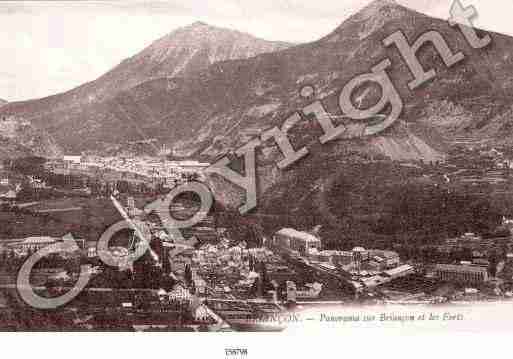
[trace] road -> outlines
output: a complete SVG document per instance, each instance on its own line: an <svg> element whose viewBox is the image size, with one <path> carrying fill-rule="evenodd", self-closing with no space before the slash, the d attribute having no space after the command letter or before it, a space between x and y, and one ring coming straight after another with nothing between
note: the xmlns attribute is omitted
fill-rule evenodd
<svg viewBox="0 0 513 359"><path fill-rule="evenodd" d="M67 208L48 209L42 210L35 210L36 213L49 213L62 212L75 211L79 211L83 209L82 207L69 207Z"/></svg>
<svg viewBox="0 0 513 359"><path fill-rule="evenodd" d="M284 250L279 248L271 248L275 253L281 257L292 266L302 271L308 271L314 274L315 278L328 287L333 288L335 286L345 294L356 294L356 288L351 278L351 274L338 269L338 272L326 269L311 263L300 257L296 258L291 255Z"/></svg>

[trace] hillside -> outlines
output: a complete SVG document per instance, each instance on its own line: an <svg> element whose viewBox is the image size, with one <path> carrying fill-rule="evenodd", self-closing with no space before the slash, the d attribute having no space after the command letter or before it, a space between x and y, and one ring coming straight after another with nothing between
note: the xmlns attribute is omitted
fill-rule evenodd
<svg viewBox="0 0 513 359"><path fill-rule="evenodd" d="M228 60L249 58L262 53L271 52L289 47L288 43L266 41L241 32L212 26L202 22L196 22L191 25L178 29L156 41L139 53L123 62L112 70L87 86L93 88L97 99L109 97L118 92L129 89L148 80L162 78L182 77L197 73L216 62Z"/></svg>
<svg viewBox="0 0 513 359"><path fill-rule="evenodd" d="M66 94L51 99L10 104L3 107L0 113L7 113L31 119L35 125L46 129L64 148L76 150L99 149L109 145L153 138L172 147L176 156L191 156L203 153L212 157L229 148L239 145L252 134L281 121L286 114L304 105L305 101L298 96L299 88L305 84L315 84L318 98L335 94L350 79L386 57L390 57L394 65L391 74L406 104L403 120L437 128L445 133L472 131L503 111L508 101L505 95L511 86L507 75L513 66L510 54L513 40L509 37L493 33L494 45L487 50L471 50L461 34L444 21L431 18L387 1L379 1L369 6L346 21L330 34L319 41L245 59L218 62L199 72L183 77L163 78L147 81L108 100L67 108L68 99L88 88L107 89L110 77L130 78L130 85L139 82L139 73L146 73L144 62L137 60L166 57L159 49L166 48L171 41L167 36L98 80ZM421 51L423 62L438 69L438 78L413 93L405 87L411 75L394 48L385 48L380 40L400 29L411 40L428 29L435 29L444 34L452 49L460 49L468 56L465 61L449 69L445 68L437 55L427 47ZM453 120L448 128L445 119L455 117L461 109L469 114L456 128ZM155 76L160 76L164 68L183 68L165 65L153 69ZM188 32L200 32L204 25L192 25ZM388 148L382 140L374 146L378 150ZM371 94L364 99L370 104L376 97ZM440 112L444 104L450 104L452 109ZM333 105L336 96L331 96L326 103ZM176 40L181 32L177 31L172 38ZM44 102L55 102L53 107ZM426 147L416 139L420 147ZM84 102L85 96L78 96Z"/></svg>
<svg viewBox="0 0 513 359"><path fill-rule="evenodd" d="M14 158L32 155L47 157L55 157L62 154L60 146L45 132L34 127L30 121L8 116L10 117L0 117L0 141L2 144L0 151L0 160L8 158Z"/></svg>
<svg viewBox="0 0 513 359"><path fill-rule="evenodd" d="M114 98L121 92L153 79L168 79L179 76L189 76L202 70L215 62L231 59L247 58L258 54L286 48L290 44L279 42L272 42L256 38L248 34L227 29L210 26L204 23L197 22L191 25L178 29L159 39L137 54L130 58L125 60L108 72L97 79L64 93L59 94L40 99L10 103L3 109L2 113L30 120L36 125L48 129L52 135L61 125L77 121L82 122L89 120L105 108L104 101ZM62 138L57 134L56 140L61 144ZM67 138L67 133L62 136Z"/></svg>
<svg viewBox="0 0 513 359"><path fill-rule="evenodd" d="M337 29L318 41L244 59L217 62L198 72L179 77L163 77L147 81L104 101L83 103L86 96L80 96L80 105L68 107L68 99L88 88L108 88L109 78L130 78L130 85L138 82L139 72L148 73L144 64L168 58L165 49L180 48L174 42L186 35L210 33L210 27L200 23L177 31L159 40L142 52L99 79L70 92L47 99L9 104L0 109L0 114L8 114L30 119L34 125L47 131L64 149L77 151L94 150L103 151L133 141L155 139L158 147L163 143L171 148L174 156L215 158L243 144L252 136L273 125L280 124L287 115L309 103L298 95L302 85L314 84L317 98L324 98L324 103L336 115L337 92L353 77L368 70L382 59L389 57L393 63L390 74L405 104L402 121L408 124L399 131L394 131L363 141L339 141L340 149L350 148L368 154L381 154L397 160L414 159L436 160L443 157L444 145L443 137L477 130L509 107L508 91L513 85L508 79L513 63L511 55L512 38L493 33L493 46L486 50L472 50L460 33L445 21L431 18L386 0L378 0L343 22ZM406 86L412 76L394 47L385 48L381 40L399 30L403 31L408 39L413 39L427 30L436 30L443 34L452 49L465 52L466 60L448 70L430 47L423 48L420 53L423 64L438 69L437 79L412 92ZM302 120L292 131L298 144L316 141L321 129ZM362 106L372 104L380 93L374 90L364 96ZM168 65L153 68L151 73L161 75L164 68L178 68ZM272 145L266 153L273 153Z"/></svg>
<svg viewBox="0 0 513 359"><path fill-rule="evenodd" d="M340 139L321 146L318 140L322 132L318 124L303 119L288 132L295 148L309 146L310 155L285 171L278 170L275 164L282 157L273 141L267 141L258 152L259 198L263 198L261 212L272 213L277 208L282 216L296 216L294 210L315 218L322 215L320 204L306 194L310 192L324 193L325 180L339 178L341 170L355 170L360 179L369 171L378 179L394 185L417 175L396 163L377 171L368 169L367 164L383 158L399 161L423 160L429 162L442 159L452 136L499 132L502 122L510 120L507 114L512 104L510 93L513 86L509 76L513 69L513 38L492 33L493 44L485 50L473 50L458 30L449 26L446 21L431 18L386 0L378 0L345 21L331 33L317 41L243 59L216 62L197 71L174 65L153 68L149 76L157 76L102 101L95 98L88 104L81 95L75 107L66 107L71 94L60 95L51 99L10 104L1 108L0 113L30 119L34 126L44 129L66 150L85 151L103 151L122 147L130 142L154 139L157 147L166 143L174 156L203 158L211 161L231 152L271 126L280 126L288 115L312 102L298 95L302 86L311 85L315 86L315 98L320 98L332 114L340 115L337 104L339 91L355 76L368 71L384 58L390 58L392 64L389 73L400 94L405 106L400 120L386 131L375 136L356 139ZM395 47L386 48L381 42L384 38L400 29L410 41L429 30L439 31L454 51L462 51L467 59L448 69L430 46L425 46L419 53L423 66L437 69L437 78L411 92L406 85L413 77ZM211 177L211 187L222 202L235 206L241 201L243 193L236 187L216 177ZM147 68L134 61L122 64L130 86L139 82L137 71L145 72ZM379 91L372 87L370 91L358 94L363 108L369 107L379 99ZM376 197L360 216L365 219L377 209ZM356 197L366 198L362 187L350 187L350 193ZM107 88L92 83L71 92L78 95L87 88ZM341 192L332 195L341 208L346 208ZM168 52L158 52L157 47L151 52L159 62ZM162 71L168 72L174 69L169 76L162 77Z"/></svg>

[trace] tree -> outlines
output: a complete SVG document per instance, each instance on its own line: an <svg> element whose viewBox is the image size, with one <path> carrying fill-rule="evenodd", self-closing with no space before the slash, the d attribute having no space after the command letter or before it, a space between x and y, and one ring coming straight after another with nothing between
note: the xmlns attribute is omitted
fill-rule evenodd
<svg viewBox="0 0 513 359"><path fill-rule="evenodd" d="M14 170L28 175L41 175L44 171L44 164L46 163L46 159L42 157L34 156L26 157L15 159L13 165Z"/></svg>
<svg viewBox="0 0 513 359"><path fill-rule="evenodd" d="M189 287L193 282L192 271L190 265L188 264L186 264L185 268L185 272L184 277L186 283Z"/></svg>
<svg viewBox="0 0 513 359"><path fill-rule="evenodd" d="M473 259L473 254L472 249L468 247L463 247L461 251L461 260L468 261L472 261Z"/></svg>
<svg viewBox="0 0 513 359"><path fill-rule="evenodd" d="M162 269L165 275L171 273L172 267L171 269L171 264L169 256L169 251L167 250L163 250L162 257Z"/></svg>
<svg viewBox="0 0 513 359"><path fill-rule="evenodd" d="M260 262L260 276L263 288L265 290L269 285L270 284L267 271L266 265L264 262Z"/></svg>
<svg viewBox="0 0 513 359"><path fill-rule="evenodd" d="M278 293L277 293L279 301L286 301L287 299L287 286L286 281L283 281L279 284L277 292L278 290Z"/></svg>
<svg viewBox="0 0 513 359"><path fill-rule="evenodd" d="M495 277L497 273L497 266L499 262L499 258L497 253L495 252L497 251L492 251L489 255L488 260L489 258L489 262L488 273L491 277Z"/></svg>
<svg viewBox="0 0 513 359"><path fill-rule="evenodd" d="M80 271L80 258L78 257L74 257L70 258L64 262L64 269L67 273L67 274L71 276L74 273L79 273Z"/></svg>
<svg viewBox="0 0 513 359"><path fill-rule="evenodd" d="M7 251L2 251L0 254L0 268L3 269L6 267L7 261L8 256Z"/></svg>

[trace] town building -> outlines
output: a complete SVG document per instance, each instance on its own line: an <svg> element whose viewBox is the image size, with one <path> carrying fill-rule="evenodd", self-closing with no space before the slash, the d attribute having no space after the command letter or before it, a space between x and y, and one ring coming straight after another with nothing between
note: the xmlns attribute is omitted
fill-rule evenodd
<svg viewBox="0 0 513 359"><path fill-rule="evenodd" d="M63 161L66 162L70 163L79 164L81 163L82 157L79 155L64 155L63 157Z"/></svg>
<svg viewBox="0 0 513 359"><path fill-rule="evenodd" d="M26 253L30 251L34 252L39 250L47 246L65 241L75 241L79 249L83 249L85 246L85 241L82 239L75 239L71 234L67 234L62 237L38 236L32 236L22 239L16 239L6 240L6 247L20 253Z"/></svg>
<svg viewBox="0 0 513 359"><path fill-rule="evenodd" d="M301 300L308 300L315 299L319 298L319 296L322 290L323 286L321 283L316 282L314 283L306 283L304 289L297 289L297 286L296 289L296 299Z"/></svg>
<svg viewBox="0 0 513 359"><path fill-rule="evenodd" d="M380 250L374 249L369 251L369 255L370 259L375 261L381 264L386 268L392 268L397 267L400 263L400 258L398 253L393 251L387 250Z"/></svg>
<svg viewBox="0 0 513 359"><path fill-rule="evenodd" d="M294 229L290 228L284 228L275 233L274 238L274 244L280 247L293 250L298 252L304 255L309 253L312 249L321 250L321 243L320 239L311 234L304 232L298 231Z"/></svg>
<svg viewBox="0 0 513 359"><path fill-rule="evenodd" d="M393 279L402 277L413 274L415 273L415 269L412 265L404 264L397 267L384 271L383 273L387 276Z"/></svg>
<svg viewBox="0 0 513 359"><path fill-rule="evenodd" d="M315 249L312 249L309 254L309 258L314 261L323 262L329 263L334 265L339 264L348 264L352 262L353 254L351 251L326 250L319 251Z"/></svg>
<svg viewBox="0 0 513 359"><path fill-rule="evenodd" d="M390 282L392 280L388 277L379 275L375 275L370 277L365 278L361 278L361 281L366 287L371 288Z"/></svg>
<svg viewBox="0 0 513 359"><path fill-rule="evenodd" d="M85 245L86 254L88 258L94 258L98 256L97 249L97 241L87 241Z"/></svg>
<svg viewBox="0 0 513 359"><path fill-rule="evenodd" d="M286 300L289 302L296 302L297 298L297 291L295 282L291 281L287 281L286 284Z"/></svg>
<svg viewBox="0 0 513 359"><path fill-rule="evenodd" d="M11 247L9 248L20 250L24 252L31 251L36 251L47 246L59 242L60 238L51 237L47 236L32 236L26 238L22 240L17 240L7 246Z"/></svg>
<svg viewBox="0 0 513 359"><path fill-rule="evenodd" d="M438 264L435 268L435 273L438 279L444 281L460 283L467 284L477 284L485 282L488 280L488 273L487 268L480 266L470 265L466 264L462 265Z"/></svg>

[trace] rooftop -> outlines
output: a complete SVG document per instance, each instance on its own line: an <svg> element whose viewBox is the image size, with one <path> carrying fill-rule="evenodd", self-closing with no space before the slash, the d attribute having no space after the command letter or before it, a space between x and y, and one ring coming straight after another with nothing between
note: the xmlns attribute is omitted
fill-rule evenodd
<svg viewBox="0 0 513 359"><path fill-rule="evenodd" d="M411 265L405 264L395 268L385 271L386 274L390 276L393 276L410 271L414 269Z"/></svg>
<svg viewBox="0 0 513 359"><path fill-rule="evenodd" d="M20 242L24 244L36 244L53 243L61 239L47 236L30 236L32 237L28 237L21 241Z"/></svg>
<svg viewBox="0 0 513 359"><path fill-rule="evenodd" d="M435 270L453 271L460 272L469 272L478 273L487 272L487 270L485 267L473 265L460 265L442 264L438 264L435 266Z"/></svg>
<svg viewBox="0 0 513 359"><path fill-rule="evenodd" d="M290 237L302 239L308 242L318 242L319 240L318 238L313 235L306 232L298 231L294 229L290 228L284 228L275 233L278 234L288 236Z"/></svg>

